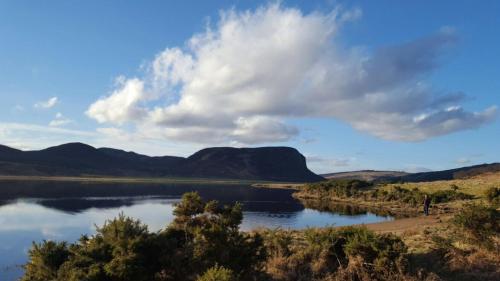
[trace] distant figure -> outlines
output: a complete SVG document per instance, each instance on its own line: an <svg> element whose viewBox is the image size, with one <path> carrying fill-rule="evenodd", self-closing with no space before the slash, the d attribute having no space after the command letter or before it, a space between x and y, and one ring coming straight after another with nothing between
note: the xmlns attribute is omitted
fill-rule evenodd
<svg viewBox="0 0 500 281"><path fill-rule="evenodd" d="M427 194L426 196L425 194L423 203L424 205L424 213L427 217L429 214L429 209L431 201L430 197Z"/></svg>

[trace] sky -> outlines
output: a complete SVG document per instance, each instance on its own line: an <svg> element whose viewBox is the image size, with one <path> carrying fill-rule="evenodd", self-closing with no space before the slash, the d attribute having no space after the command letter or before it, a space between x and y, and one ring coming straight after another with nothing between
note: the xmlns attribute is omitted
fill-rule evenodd
<svg viewBox="0 0 500 281"><path fill-rule="evenodd" d="M168 155L187 156L204 147L221 146L249 147L268 146L293 146L305 155L309 168L318 173L367 169L417 171L437 170L500 161L500 122L498 116L500 98L500 1L139 1L47 1L1 0L0 8L0 144L26 150L34 150L69 142L82 142L98 147L112 147L150 155Z"/></svg>

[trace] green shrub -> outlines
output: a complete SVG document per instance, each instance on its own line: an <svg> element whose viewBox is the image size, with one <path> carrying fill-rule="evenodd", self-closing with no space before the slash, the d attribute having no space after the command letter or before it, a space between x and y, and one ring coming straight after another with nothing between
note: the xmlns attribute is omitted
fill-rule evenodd
<svg viewBox="0 0 500 281"><path fill-rule="evenodd" d="M431 195L432 201L432 203L442 203L459 200L469 200L474 198L474 196L453 190L441 190L436 192L435 192Z"/></svg>
<svg viewBox="0 0 500 281"><path fill-rule="evenodd" d="M51 280L55 280L57 276L60 267L69 257L70 253L65 242L58 243L53 241L44 241L40 244L34 243L28 254L29 258L29 262L24 266L25 274L22 280L40 281Z"/></svg>
<svg viewBox="0 0 500 281"><path fill-rule="evenodd" d="M228 269L225 268L221 266L215 265L207 270L203 275L198 278L197 277L197 281L236 281L233 274L232 270Z"/></svg>
<svg viewBox="0 0 500 281"><path fill-rule="evenodd" d="M453 225L466 232L468 240L474 243L477 243L486 246L491 246L493 242L492 236L500 234L500 212L494 208L477 205L468 205L457 214L456 214L452 220Z"/></svg>
<svg viewBox="0 0 500 281"><path fill-rule="evenodd" d="M362 190L372 186L372 184L368 182L360 180L346 179L335 179L316 183L308 184L303 187L303 190L310 193L317 194L326 195L334 197L356 197Z"/></svg>
<svg viewBox="0 0 500 281"><path fill-rule="evenodd" d="M89 237L85 236L68 247L64 243L58 244L50 241L33 245L23 280L106 281L121 281L132 280L139 281L162 280L194 280L211 268L219 264L224 267L217 267L207 273L207 277L230 270L232 274L243 280L260 272L266 257L266 252L260 235L240 232L239 227L242 220L242 211L240 203L229 206L220 206L214 201L204 203L197 193L186 193L176 207L174 221L163 231L152 233L140 221L129 218L122 214L112 220L107 221L102 227L98 227L95 235Z"/></svg>
<svg viewBox="0 0 500 281"><path fill-rule="evenodd" d="M485 192L486 199L494 206L496 206L500 205L500 188L494 187L488 188Z"/></svg>

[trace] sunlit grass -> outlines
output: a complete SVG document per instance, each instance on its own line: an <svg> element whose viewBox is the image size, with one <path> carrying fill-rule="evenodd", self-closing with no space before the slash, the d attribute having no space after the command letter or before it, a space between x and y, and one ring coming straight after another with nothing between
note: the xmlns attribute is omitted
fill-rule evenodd
<svg viewBox="0 0 500 281"><path fill-rule="evenodd" d="M500 187L500 171L495 173L490 173L484 174L471 178L467 179L463 179L440 181L429 182L413 183L391 184L385 185L382 189L390 189L396 186L400 186L401 188L410 189L418 188L421 191L428 193L433 193L437 191L444 190L450 190L454 185L458 187L457 191L472 195L478 198L484 198L486 190L492 187Z"/></svg>

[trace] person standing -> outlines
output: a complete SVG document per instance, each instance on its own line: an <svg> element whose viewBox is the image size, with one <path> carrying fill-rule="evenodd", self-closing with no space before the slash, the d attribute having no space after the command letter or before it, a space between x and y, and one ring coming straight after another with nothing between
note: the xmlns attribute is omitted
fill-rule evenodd
<svg viewBox="0 0 500 281"><path fill-rule="evenodd" d="M426 195L425 194L423 202L424 206L424 213L427 217L429 214L429 209L431 201L431 200L430 196Z"/></svg>

